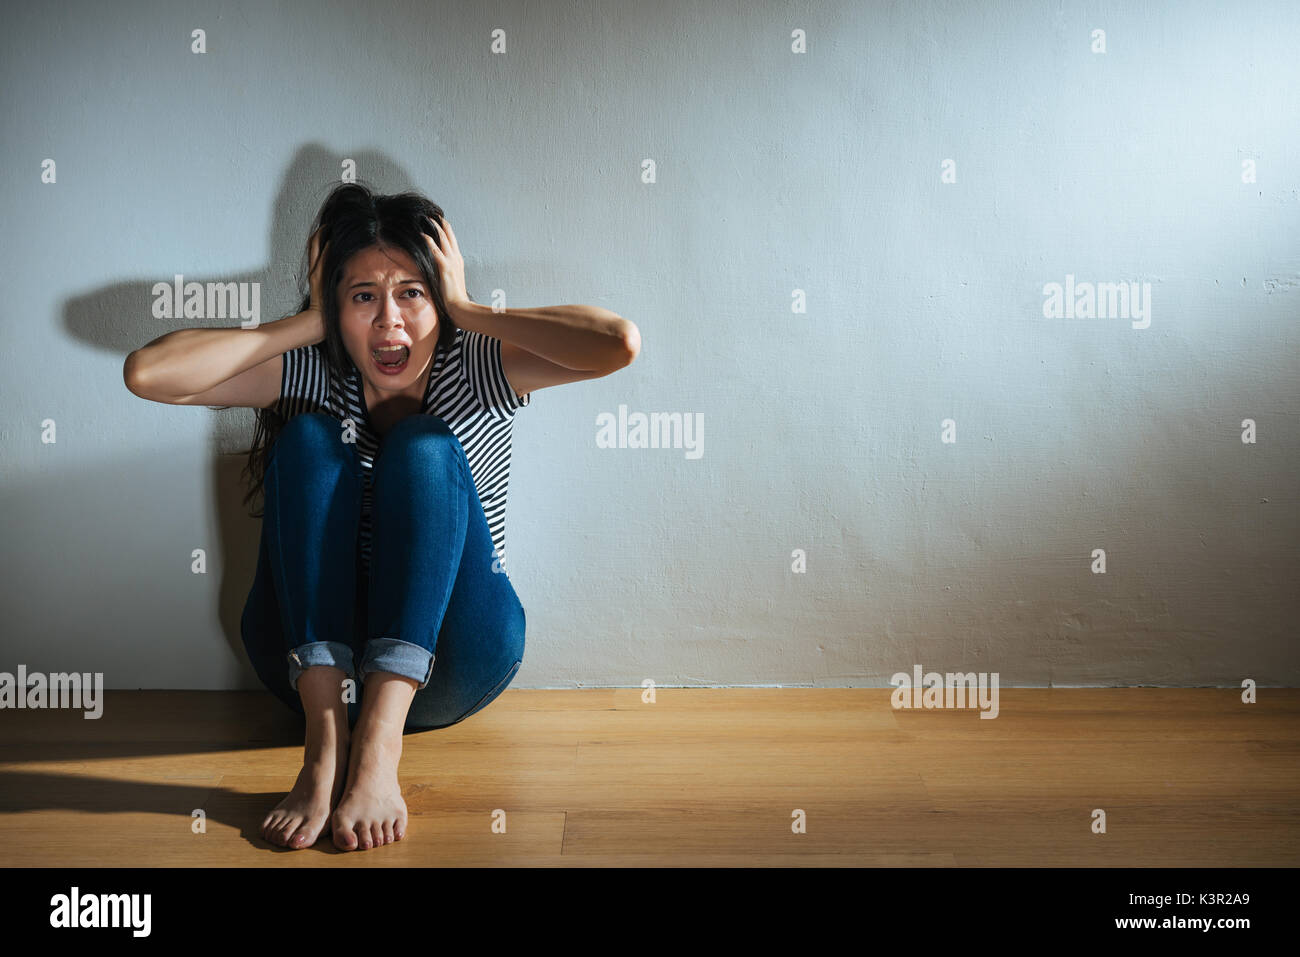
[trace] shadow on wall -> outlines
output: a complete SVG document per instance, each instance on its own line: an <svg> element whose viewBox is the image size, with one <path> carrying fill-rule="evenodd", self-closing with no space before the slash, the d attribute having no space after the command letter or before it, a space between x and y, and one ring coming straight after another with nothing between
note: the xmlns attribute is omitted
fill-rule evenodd
<svg viewBox="0 0 1300 957"><path fill-rule="evenodd" d="M208 589L203 577L190 572L192 549L205 548L208 574L220 574L217 615L239 674L238 687L261 689L242 644L239 620L256 571L261 521L248 513L261 507L260 497L244 505L246 486L241 476L255 429L255 411L238 407L215 412L204 407L164 406L163 416L174 416L177 431L157 437L157 458L148 461L135 454L94 469L64 469L22 491L8 484L3 491L6 513L24 516L19 533L29 535L31 561L4 595L3 613L14 623L15 650L27 651L28 670L39 670L39 660L49 661L52 671L68 664L65 655L40 650L42 607L55 608L69 597L100 609L100 635L60 635L60 641L87 648L76 656L80 669L104 671L107 687L156 687L146 668L129 676L120 675L121 646L167 630L181 655L201 657L187 641L204 630L193 618L196 592ZM201 274L186 264L207 259L205 249L176 249L172 273L112 286L68 302L63 313L66 330L77 340L111 352L124 363L126 355L169 331L193 327L233 328L240 318L153 318L154 285L182 274L185 281L260 284L260 322L270 322L295 312L305 285L307 231L321 203L340 180L339 155L312 143L300 149L285 173L271 219L270 260L264 268L244 273ZM380 152L350 153L362 177L381 191L430 190ZM207 490L190 487L194 470L179 454L191 449L211 457L211 495L216 521L186 528L201 514L194 506ZM117 515L88 515L72 522L65 513L79 502L95 501L105 487L122 490ZM143 593L120 595L105 571L127 562L133 581L158 584ZM232 672L205 675L189 687L230 687ZM99 385L109 394L117 389L139 403L119 378ZM204 538L213 524L219 537L214 549ZM94 657L109 667L91 668ZM176 546L164 554L159 542ZM198 422L208 429L200 440Z"/></svg>

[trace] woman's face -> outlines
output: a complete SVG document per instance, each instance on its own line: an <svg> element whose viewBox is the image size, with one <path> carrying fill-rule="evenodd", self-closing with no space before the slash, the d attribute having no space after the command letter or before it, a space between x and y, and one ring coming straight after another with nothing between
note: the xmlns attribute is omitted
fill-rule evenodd
<svg viewBox="0 0 1300 957"><path fill-rule="evenodd" d="M427 381L425 374L430 368L437 347L439 328L436 308L420 271L409 254L397 248L373 246L355 253L345 266L338 290L341 335L351 359L374 394L402 392L413 394ZM387 344L402 344L407 350L374 351ZM403 356L395 365L382 365L380 360L390 361Z"/></svg>

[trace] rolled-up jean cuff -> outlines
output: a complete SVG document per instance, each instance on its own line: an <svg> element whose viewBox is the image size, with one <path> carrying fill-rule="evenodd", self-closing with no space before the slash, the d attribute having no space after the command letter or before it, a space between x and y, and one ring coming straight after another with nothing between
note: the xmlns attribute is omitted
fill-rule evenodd
<svg viewBox="0 0 1300 957"><path fill-rule="evenodd" d="M367 642L358 671L358 681L363 684L368 673L378 671L393 673L419 682L417 690L422 689L429 683L435 657L429 650L410 642L392 638L373 638Z"/></svg>
<svg viewBox="0 0 1300 957"><path fill-rule="evenodd" d="M298 646L288 653L290 687L295 691L302 672L309 666L324 665L332 666L344 671L347 677L355 680L354 651L349 645L337 642L325 641L317 641Z"/></svg>

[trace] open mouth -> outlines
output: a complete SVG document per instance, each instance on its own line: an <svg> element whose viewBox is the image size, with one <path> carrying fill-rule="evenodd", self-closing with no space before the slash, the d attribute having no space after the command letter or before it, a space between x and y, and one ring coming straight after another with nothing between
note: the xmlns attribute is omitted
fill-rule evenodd
<svg viewBox="0 0 1300 957"><path fill-rule="evenodd" d="M372 350L372 360L378 370L387 375L393 375L398 374L404 370L409 362L410 352L406 345Z"/></svg>

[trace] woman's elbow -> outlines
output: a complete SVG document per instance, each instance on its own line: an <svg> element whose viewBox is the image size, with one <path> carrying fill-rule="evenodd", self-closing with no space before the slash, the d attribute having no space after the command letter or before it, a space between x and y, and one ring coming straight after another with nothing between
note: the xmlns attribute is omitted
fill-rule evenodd
<svg viewBox="0 0 1300 957"><path fill-rule="evenodd" d="M636 359L639 354L641 346L641 340L638 327L632 321L623 319L623 330L624 356L619 368L629 365Z"/></svg>
<svg viewBox="0 0 1300 957"><path fill-rule="evenodd" d="M148 398L144 391L143 378L139 365L139 361L136 352L132 352L126 357L123 367L123 380L126 387L132 394L142 398Z"/></svg>

